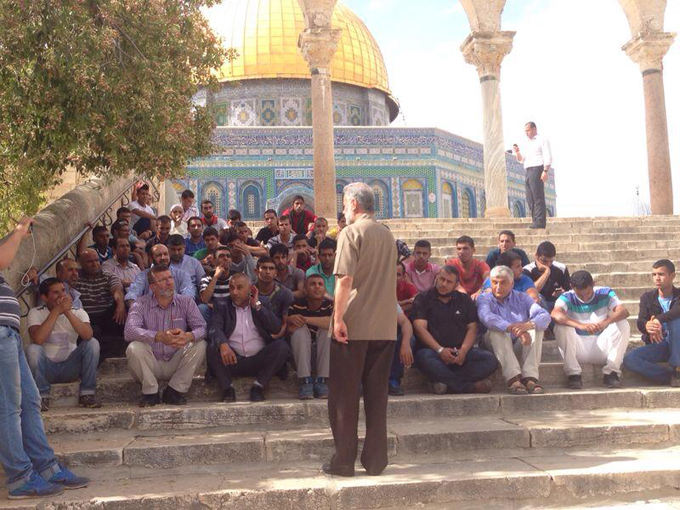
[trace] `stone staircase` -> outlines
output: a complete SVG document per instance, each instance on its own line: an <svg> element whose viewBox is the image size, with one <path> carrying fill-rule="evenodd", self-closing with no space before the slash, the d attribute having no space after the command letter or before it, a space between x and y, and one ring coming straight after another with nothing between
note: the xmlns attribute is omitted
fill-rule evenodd
<svg viewBox="0 0 680 510"><path fill-rule="evenodd" d="M43 417L55 451L74 469L93 478L91 488L67 493L49 502L0 500L0 509L47 508L52 510L101 509L340 509L387 508L557 508L611 503L668 496L680 485L680 390L651 386L625 372L623 390L603 390L599 366L584 366L585 391L566 391L560 358L553 341L546 341L540 379L548 386L546 395L509 396L498 373L494 379L494 391L488 395L428 395L423 377L413 369L405 375L406 397L390 397L388 412L390 465L381 477L366 477L360 465L355 478L345 479L321 475L319 467L334 451L324 401L298 401L295 373L286 381L273 380L264 403L246 402L250 379L236 379L237 403L217 404L218 391L199 374L192 385L189 405L138 409L139 389L127 373L124 359L107 360L100 369L98 392L105 404L99 411L75 408L78 384L53 385L52 408ZM558 248L558 259L574 269L592 270L598 284L613 286L635 316L640 293L650 287L650 265L659 258L680 259L674 240L680 232L680 218L641 218L552 219L546 232L528 230L526 220L390 220L393 233L411 245L422 237L432 241L436 262L455 253L454 239L463 233L475 237L480 258L495 244L497 231L506 227L514 231L519 245L531 256L540 240L551 239Z"/></svg>

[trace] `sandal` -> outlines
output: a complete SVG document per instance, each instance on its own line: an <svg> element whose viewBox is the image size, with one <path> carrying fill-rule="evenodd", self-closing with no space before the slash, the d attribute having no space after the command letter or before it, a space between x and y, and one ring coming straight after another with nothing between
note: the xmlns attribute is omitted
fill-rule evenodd
<svg viewBox="0 0 680 510"><path fill-rule="evenodd" d="M525 386L528 393L531 394L543 394L546 392L542 386L539 381L532 378L526 378L523 382Z"/></svg>
<svg viewBox="0 0 680 510"><path fill-rule="evenodd" d="M527 388L523 385L521 381L517 380L513 381L508 387L508 393L512 395L525 395L528 393Z"/></svg>

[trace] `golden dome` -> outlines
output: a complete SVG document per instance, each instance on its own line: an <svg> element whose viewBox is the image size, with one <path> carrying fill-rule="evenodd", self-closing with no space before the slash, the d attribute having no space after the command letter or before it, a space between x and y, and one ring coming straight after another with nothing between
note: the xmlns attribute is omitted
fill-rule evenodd
<svg viewBox="0 0 680 510"><path fill-rule="evenodd" d="M210 17L213 28L224 40L226 47L235 49L239 56L231 63L227 62L220 71L219 78L223 82L241 80L271 78L289 78L310 79L309 67L298 48L298 37L305 27L303 15L297 0L228 0L223 4L211 9ZM367 88L378 89L389 95L390 91L385 63L377 43L363 22L345 5L338 3L334 11L332 22L333 28L342 28L342 35L332 62L332 80Z"/></svg>

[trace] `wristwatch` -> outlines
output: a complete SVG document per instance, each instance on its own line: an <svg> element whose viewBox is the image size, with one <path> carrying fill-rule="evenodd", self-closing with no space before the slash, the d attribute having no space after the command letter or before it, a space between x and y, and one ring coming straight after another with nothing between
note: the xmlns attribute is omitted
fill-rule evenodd
<svg viewBox="0 0 680 510"><path fill-rule="evenodd" d="M260 311L262 307L262 305L261 301L258 300L255 304L255 307L256 311Z"/></svg>
<svg viewBox="0 0 680 510"><path fill-rule="evenodd" d="M444 349L444 347L439 347L441 348L437 349L437 351L436 351L439 356L443 351Z"/></svg>

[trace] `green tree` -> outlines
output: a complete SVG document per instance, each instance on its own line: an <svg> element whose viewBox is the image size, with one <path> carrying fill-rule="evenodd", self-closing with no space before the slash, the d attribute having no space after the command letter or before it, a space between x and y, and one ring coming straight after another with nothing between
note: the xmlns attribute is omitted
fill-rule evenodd
<svg viewBox="0 0 680 510"><path fill-rule="evenodd" d="M144 177L175 176L182 172L188 159L208 154L212 148L213 117L207 107L193 104L192 98L201 86L214 87L217 72L227 54L220 41L210 28L202 11L220 0L0 0L0 183L0 233L6 230L10 217L23 213L32 214L40 208L43 193L56 184L67 167L74 167L86 174L116 177L133 173Z"/></svg>

